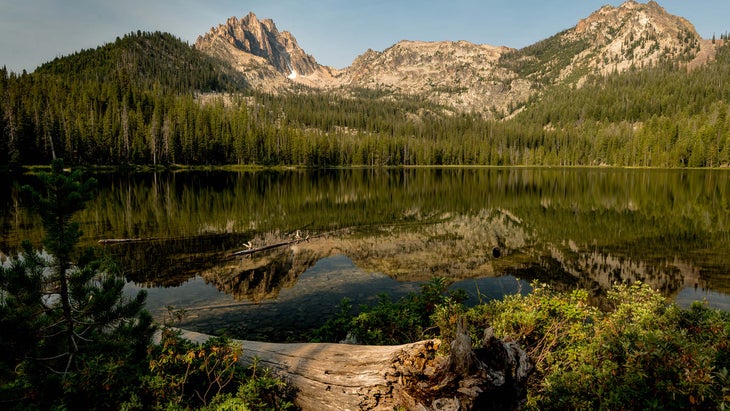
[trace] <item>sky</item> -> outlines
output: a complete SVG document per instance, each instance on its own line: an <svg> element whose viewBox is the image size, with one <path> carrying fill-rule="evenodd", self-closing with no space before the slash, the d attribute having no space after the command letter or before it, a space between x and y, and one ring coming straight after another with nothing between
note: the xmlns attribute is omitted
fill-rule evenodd
<svg viewBox="0 0 730 411"><path fill-rule="evenodd" d="M133 31L166 31L191 44L201 35L233 16L242 17L253 11L259 19L271 18L280 31L290 31L304 50L322 64L338 68L348 67L356 57L369 49L382 51L401 40L448 41L464 40L479 44L520 48L534 43L576 25L578 21L607 4L619 6L624 0L367 0L53 0L0 0L0 65L13 72L32 71L38 66L55 58L102 45ZM730 31L730 0L657 0L670 13L687 18L704 38L711 38Z"/></svg>

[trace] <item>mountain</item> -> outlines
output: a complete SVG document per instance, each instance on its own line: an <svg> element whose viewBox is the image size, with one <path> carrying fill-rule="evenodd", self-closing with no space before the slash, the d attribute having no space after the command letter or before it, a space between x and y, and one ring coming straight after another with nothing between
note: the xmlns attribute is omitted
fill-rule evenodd
<svg viewBox="0 0 730 411"><path fill-rule="evenodd" d="M665 62L675 62L692 66L701 65L714 57L715 49L710 41L701 39L692 24L683 18L671 15L656 2L640 3L630 0L618 7L605 6L579 22L576 26L521 50L501 46L479 45L465 41L451 42L402 41L383 51L369 50L355 59L352 65L340 71L320 65L300 48L291 33L278 31L272 20L260 20L252 13L241 19L233 18L199 38L195 45L197 49L226 61L242 72L253 87L263 90L283 90L297 83L347 94L350 88L363 88L418 96L460 112L476 112L488 117L513 113L546 86L561 84L581 85L589 75L622 72L634 67L649 67Z"/></svg>
<svg viewBox="0 0 730 411"><path fill-rule="evenodd" d="M330 81L335 70L318 64L312 56L305 53L298 44L294 36L288 31L279 32L274 22L270 19L259 20L254 13L250 13L241 19L234 17L229 18L226 23L213 28L207 33L196 40L194 47L198 50L227 62L240 71L254 87L271 90L286 88L286 79L298 83L313 86Z"/></svg>
<svg viewBox="0 0 730 411"><path fill-rule="evenodd" d="M382 52L369 50L358 58L336 78L341 86L351 86L375 89L384 89L410 95L421 95L436 103L448 106L460 111L470 111L487 112L491 110L507 111L509 107L527 99L531 94L531 82L518 77L515 72L499 64L501 57L513 49L475 44L465 41L452 42L448 41L436 42L402 41Z"/></svg>
<svg viewBox="0 0 730 411"><path fill-rule="evenodd" d="M167 33L136 32L102 46L55 59L31 73L15 74L0 68L0 168L45 163L59 156L74 164L242 164L322 167L337 165L600 165L670 167L730 167L730 81L730 46L727 33L712 41L702 40L687 20L670 15L655 2L643 4L630 1L618 7L603 7L571 28L521 50L469 43L402 41L383 51L368 50L343 71L321 66L298 46L292 34L278 31L273 22L249 16L216 27L192 46Z"/></svg>
<svg viewBox="0 0 730 411"><path fill-rule="evenodd" d="M616 8L605 6L578 24L568 35L577 38L584 38L592 45L574 58L574 66L582 64L603 74L613 71L624 71L632 66L642 67L655 65L663 61L695 62L704 63L713 55L711 41L706 41L701 38L692 24L684 18L669 14L656 2L652 0L643 5L631 0Z"/></svg>
<svg viewBox="0 0 730 411"><path fill-rule="evenodd" d="M670 14L653 0L643 4L630 0L618 7L605 6L579 22L576 26L505 57L503 65L513 69L523 77L544 84L581 84L588 75L595 74L605 75L614 72L623 72L633 67L648 67L667 62L702 64L712 58L715 50L710 41L702 40L693 25L685 19Z"/></svg>
<svg viewBox="0 0 730 411"><path fill-rule="evenodd" d="M224 63L194 49L178 38L168 33L139 31L125 35L113 42L91 49L83 50L68 56L57 58L38 67L34 72L39 76L56 75L68 80L87 81L106 83L121 81L127 87L133 85L142 89L156 85L179 91L197 90L202 91L228 91L241 90L248 87L236 70Z"/></svg>

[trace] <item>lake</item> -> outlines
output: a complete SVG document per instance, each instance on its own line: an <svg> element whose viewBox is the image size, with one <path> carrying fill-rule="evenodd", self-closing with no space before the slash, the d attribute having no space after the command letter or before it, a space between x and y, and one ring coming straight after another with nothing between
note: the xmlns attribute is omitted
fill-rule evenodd
<svg viewBox="0 0 730 411"><path fill-rule="evenodd" d="M591 290L600 306L604 291L617 281L643 281L685 307L695 300L706 300L710 306L730 311L730 170L678 170L539 168L422 168L265 171L192 171L153 173L100 173L97 195L77 217L84 233L83 244L97 246L120 261L128 281L127 293L148 290L148 308L159 321L167 318L169 308L186 311L181 326L209 333L227 332L242 339L295 340L339 311L343 297L357 304L376 302L382 292L396 297L419 290L421 284L435 276L448 277L453 286L467 290L471 304L529 290L531 281L545 282L565 291L579 287ZM34 177L25 175L4 179L0 201L0 252L5 256L15 253L22 238L41 246L40 221L24 205L14 183L35 183Z"/></svg>

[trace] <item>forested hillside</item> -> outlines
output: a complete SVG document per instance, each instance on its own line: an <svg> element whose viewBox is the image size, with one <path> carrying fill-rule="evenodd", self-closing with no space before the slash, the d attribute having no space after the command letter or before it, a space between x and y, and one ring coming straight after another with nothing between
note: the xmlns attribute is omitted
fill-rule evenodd
<svg viewBox="0 0 730 411"><path fill-rule="evenodd" d="M185 92L192 90L214 91L231 90L245 86L234 71L210 57L197 51L179 39L168 33L139 31L119 38L113 43L91 50L84 50L67 57L57 58L50 62L40 66L34 73L40 76L56 75L62 77L64 82L94 82L111 83L120 87L126 92L131 87L146 89L160 87L166 91Z"/></svg>
<svg viewBox="0 0 730 411"><path fill-rule="evenodd" d="M585 141L583 147L577 147L573 155L567 158L572 161L586 155L595 163L622 165L674 167L690 166L695 167L726 165L730 162L730 122L728 118L730 95L730 48L727 44L719 48L715 61L699 69L689 70L673 62L643 69L635 68L621 75L594 76L582 88L554 87L514 119L517 123L538 125L558 135L579 137ZM576 138L570 138L565 144L575 146Z"/></svg>
<svg viewBox="0 0 730 411"><path fill-rule="evenodd" d="M730 81L730 47L720 46L716 60L689 72L684 64L667 62L648 68L636 68L625 73L591 77L582 87L545 84L543 91L525 106L497 121L470 114L459 114L415 96L405 96L385 91L357 90L346 93L304 90L272 95L253 91L225 64L206 56L169 34L136 32L105 46L54 60L28 75L0 71L0 167L47 163L55 156L77 164L231 164L324 166L347 165L594 165L684 167L730 165Z"/></svg>

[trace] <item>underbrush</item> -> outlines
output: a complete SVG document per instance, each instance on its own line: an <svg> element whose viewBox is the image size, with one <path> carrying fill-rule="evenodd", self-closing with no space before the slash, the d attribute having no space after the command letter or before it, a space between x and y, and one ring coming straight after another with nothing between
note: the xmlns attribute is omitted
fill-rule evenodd
<svg viewBox="0 0 730 411"><path fill-rule="evenodd" d="M618 284L606 293L610 308L605 312L588 305L588 292L581 290L560 294L544 284L533 284L534 292L526 296L513 296L468 310L467 315L475 326L491 325L499 336L520 342L528 351L537 371L533 376L528 398L530 407L543 410L586 409L594 410L641 409L684 410L691 409L727 409L730 405L730 317L727 313L710 309L700 303L694 303L688 310L671 303L647 285L638 283L632 285Z"/></svg>
<svg viewBox="0 0 730 411"><path fill-rule="evenodd" d="M148 371L142 376L142 384L139 393L121 407L126 410L212 410L246 411L293 410L293 392L282 380L274 376L266 369L261 369L256 362L247 369L236 363L243 347L224 337L214 337L202 344L196 344L181 337L179 332L169 328L163 329L160 343L150 347Z"/></svg>
<svg viewBox="0 0 730 411"><path fill-rule="evenodd" d="M397 345L437 337L439 329L432 321L432 315L441 307L456 305L460 307L467 297L463 290L449 291L447 279L440 277L435 277L421 287L421 293L413 293L394 302L388 294L381 294L377 303L371 306L361 305L358 313L355 313L352 305L348 299L343 299L338 313L312 334L310 339L315 342L345 342L370 345Z"/></svg>
<svg viewBox="0 0 730 411"><path fill-rule="evenodd" d="M492 327L498 337L519 342L527 351L536 368L529 383L527 408L543 410L617 410L632 409L695 410L730 410L730 314L709 308L698 302L687 309L680 308L643 283L617 285L607 292L608 308L604 312L589 304L588 291L557 292L545 284L534 283L531 294L506 296L502 299L469 308L463 304L464 293L447 291L447 282L443 279L435 279L423 286L421 293L410 295L398 301L392 301L385 295L372 307L360 307L359 313L353 314L351 305L345 301L339 314L314 334L318 341L338 341L346 339L369 344L399 344L426 338L439 337L446 341L453 340L457 318L467 317L474 345L480 342L485 328Z"/></svg>

